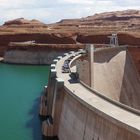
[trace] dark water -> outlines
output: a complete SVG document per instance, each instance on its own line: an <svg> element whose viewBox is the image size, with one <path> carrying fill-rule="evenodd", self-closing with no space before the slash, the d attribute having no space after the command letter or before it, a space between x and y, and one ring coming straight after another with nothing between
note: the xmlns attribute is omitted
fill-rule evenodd
<svg viewBox="0 0 140 140"><path fill-rule="evenodd" d="M41 126L40 121L38 116L39 108L39 98L43 89L44 86L47 85L48 81L49 71L49 67L47 66L36 66L22 65L18 65L0 64L0 140L41 140Z"/></svg>

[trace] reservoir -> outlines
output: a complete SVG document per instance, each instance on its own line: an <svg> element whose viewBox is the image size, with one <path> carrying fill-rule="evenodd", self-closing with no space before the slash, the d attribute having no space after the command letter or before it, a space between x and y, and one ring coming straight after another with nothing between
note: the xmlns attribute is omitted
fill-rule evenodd
<svg viewBox="0 0 140 140"><path fill-rule="evenodd" d="M18 65L4 64L0 63L0 139L3 140L42 140L41 129L41 123L38 116L39 110L39 104L40 96L44 90L44 86L47 85L48 81L49 73L49 66L44 66L22 65Z"/></svg>

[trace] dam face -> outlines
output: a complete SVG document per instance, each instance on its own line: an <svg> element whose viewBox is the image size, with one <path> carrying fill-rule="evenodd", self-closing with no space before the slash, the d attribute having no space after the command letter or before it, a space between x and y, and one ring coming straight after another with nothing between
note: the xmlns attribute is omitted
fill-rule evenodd
<svg viewBox="0 0 140 140"><path fill-rule="evenodd" d="M1 109L0 116L0 139L3 140L42 140L41 127L40 121L38 115L39 106L38 108L39 101L39 98L42 93L43 89L42 87L48 83L49 70L49 66L42 66L20 65L16 65L6 64L0 63L0 111Z"/></svg>
<svg viewBox="0 0 140 140"><path fill-rule="evenodd" d="M45 119L42 123L42 133L44 137L49 138L56 138L56 137L60 140L82 140L80 139L89 140L140 140L140 127L139 94L139 81L135 66L132 60L132 58L127 48L121 47L116 48L107 48L95 50L93 53L87 53L90 49L86 51L71 52L55 59L54 63L51 67L49 82L48 86L45 93L41 98L40 109L40 115ZM64 64L69 61L69 71L63 72ZM93 57L87 56L89 55L93 55ZM92 57L92 61L90 60Z"/></svg>

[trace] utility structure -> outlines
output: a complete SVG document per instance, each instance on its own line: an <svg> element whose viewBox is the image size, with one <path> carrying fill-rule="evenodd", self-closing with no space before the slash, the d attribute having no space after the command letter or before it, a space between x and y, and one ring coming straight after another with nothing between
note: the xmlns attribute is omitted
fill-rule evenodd
<svg viewBox="0 0 140 140"><path fill-rule="evenodd" d="M89 68L89 83L90 85L89 86L93 88L93 82L94 84L93 76L94 72L93 68L94 58L94 45L92 44L86 44L86 49L88 54Z"/></svg>
<svg viewBox="0 0 140 140"><path fill-rule="evenodd" d="M111 47L115 47L119 46L118 42L118 38L117 34L112 34L112 36L108 36L109 39L110 37L110 45Z"/></svg>

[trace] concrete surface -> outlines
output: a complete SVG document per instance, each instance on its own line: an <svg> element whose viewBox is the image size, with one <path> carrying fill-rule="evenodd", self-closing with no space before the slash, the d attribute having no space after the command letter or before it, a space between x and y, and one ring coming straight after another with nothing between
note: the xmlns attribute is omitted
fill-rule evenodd
<svg viewBox="0 0 140 140"><path fill-rule="evenodd" d="M111 101L107 100L96 94L96 91L92 91L87 88L80 83L74 83L70 82L71 78L70 79L69 73L62 73L61 69L65 60L69 58L72 55L67 55L59 60L56 64L56 82L50 82L47 89L48 93L47 97L47 101L51 99L46 106L51 109L47 110L47 114L51 116L54 122L50 124L44 121L42 127L43 135L48 136L58 136L59 140L140 140L140 113L136 114L129 110L123 108L122 106L116 105L112 99L110 99ZM114 63L110 63L110 66L113 66L116 61L119 68L123 65L125 68L125 63L129 61L131 57L129 56L127 60L125 57L128 52L125 49L121 50L114 50L110 51L111 53L111 58L118 58L113 60ZM57 87L58 78L61 78L64 82L64 86L60 88ZM125 73L123 69L120 74L117 78L123 77L124 73ZM111 74L118 70L110 69L113 71ZM131 61L130 61L128 66L132 66ZM131 70L133 73L134 71L133 66ZM55 80L50 77L50 81ZM117 99L118 95L113 95ZM77 68L73 65L72 69ZM102 92L97 94L103 94ZM112 95L111 93L107 96ZM99 62L104 62L103 60ZM117 88L118 92L120 90ZM120 60L120 63L117 61ZM54 87L54 90L51 88ZM125 75L128 76L129 74ZM51 84L54 83L54 85ZM52 98L53 94L53 100ZM94 75L95 77L95 72Z"/></svg>
<svg viewBox="0 0 140 140"><path fill-rule="evenodd" d="M125 104L136 109L140 110L140 81L139 76L137 72L136 68L134 64L131 56L127 48L110 48L112 49L107 49L100 51L95 51L94 56L94 89L99 92L109 97L110 98Z"/></svg>
<svg viewBox="0 0 140 140"><path fill-rule="evenodd" d="M117 106L112 103L105 100L96 95L88 90L80 84L79 83L71 84L70 84L68 80L70 79L69 75L61 73L61 69L60 68L66 58L67 57L65 57L57 63L56 67L57 71L57 76L62 78L65 82L64 84L66 92L64 99L64 102L62 108L62 112L60 118L59 132L58 135L60 140L77 140L84 139L89 140L93 139L98 140L98 139L105 140L138 140L140 139L140 117L122 108Z"/></svg>

